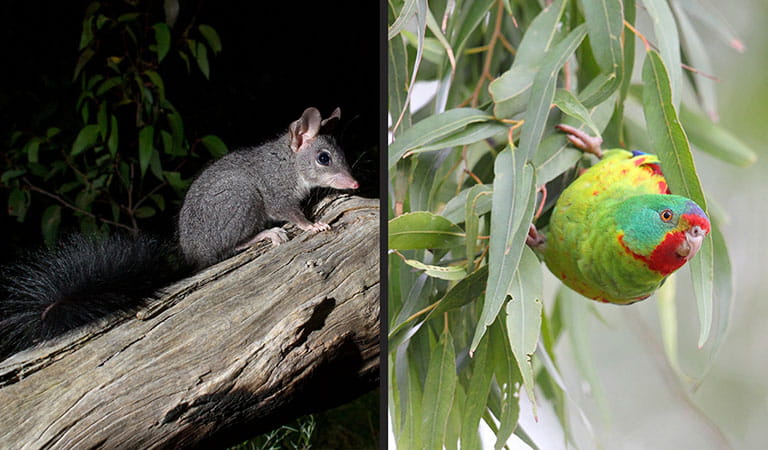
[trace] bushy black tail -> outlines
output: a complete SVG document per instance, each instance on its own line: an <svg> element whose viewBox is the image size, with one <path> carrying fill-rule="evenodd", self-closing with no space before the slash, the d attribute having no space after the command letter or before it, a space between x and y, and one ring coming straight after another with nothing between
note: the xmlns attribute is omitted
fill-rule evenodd
<svg viewBox="0 0 768 450"><path fill-rule="evenodd" d="M4 270L0 282L0 360L14 353L78 327L115 313L132 313L159 288L183 276L186 271L179 264L173 247L148 236L135 238L122 235L99 238L82 235L73 235L58 244L54 249L31 254L22 261Z"/></svg>

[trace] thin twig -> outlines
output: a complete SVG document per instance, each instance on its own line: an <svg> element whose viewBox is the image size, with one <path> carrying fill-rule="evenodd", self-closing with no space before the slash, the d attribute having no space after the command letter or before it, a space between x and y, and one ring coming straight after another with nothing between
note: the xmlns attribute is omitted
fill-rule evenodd
<svg viewBox="0 0 768 450"><path fill-rule="evenodd" d="M102 222L134 232L139 228L132 228L123 224L100 217L90 212L70 203L60 196L47 191L34 185L27 179L23 178L24 182L30 190L40 193L57 201L66 207L75 211L93 218Z"/></svg>

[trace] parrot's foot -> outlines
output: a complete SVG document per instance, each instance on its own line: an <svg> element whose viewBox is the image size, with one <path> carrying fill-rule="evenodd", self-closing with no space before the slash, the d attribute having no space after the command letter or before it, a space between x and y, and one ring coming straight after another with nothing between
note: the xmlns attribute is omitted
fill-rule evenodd
<svg viewBox="0 0 768 450"><path fill-rule="evenodd" d="M603 141L601 137L594 136L594 137L583 131L568 125L560 124L555 127L563 132L567 133L567 139L576 147L586 152L591 153L602 159L603 153L600 147Z"/></svg>
<svg viewBox="0 0 768 450"><path fill-rule="evenodd" d="M529 228L528 234L526 238L526 244L532 248L536 248L545 243L546 240L543 234L539 233L536 228L532 223Z"/></svg>

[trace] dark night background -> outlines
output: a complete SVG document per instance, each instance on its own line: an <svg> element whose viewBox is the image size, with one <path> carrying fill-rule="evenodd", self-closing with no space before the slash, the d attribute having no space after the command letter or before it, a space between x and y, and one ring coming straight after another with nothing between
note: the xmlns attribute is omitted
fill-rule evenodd
<svg viewBox="0 0 768 450"><path fill-rule="evenodd" d="M221 37L223 51L215 56L209 52L210 80L205 79L193 62L190 75L178 55L171 51L159 71L165 80L167 96L183 116L185 132L190 140L209 134L218 135L230 149L258 144L279 135L310 106L316 106L325 118L339 105L342 113L337 135L361 187L357 193L366 197L379 197L379 31L378 2L355 1L299 2L212 1L181 1L178 23L187 23L193 14L197 24L210 24ZM0 84L0 149L6 150L11 132L18 130L41 134L51 125L67 130L67 121L79 128L75 106L80 87L72 83L84 12L90 1L51 2L13 0L0 2L1 37L0 56L4 67ZM22 249L40 245L39 216L34 200L24 225L3 213L2 261L6 262ZM185 177L191 177L213 158L203 152L186 162L182 170ZM168 233L180 205L174 205L150 225L160 232ZM162 8L162 1L156 1L152 6ZM2 203L6 201L8 192L3 190Z"/></svg>
<svg viewBox="0 0 768 450"><path fill-rule="evenodd" d="M379 2L349 0L318 2L209 1L181 1L178 23L189 23L189 15L196 15L196 24L208 24L218 32L224 49L217 56L209 52L210 80L206 80L193 63L190 75L181 59L172 51L160 67L168 98L183 116L185 132L189 141L212 133L222 139L230 150L260 143L282 134L307 106L316 106L325 118L339 105L342 117L337 135L361 187L356 194L368 197L379 197L380 90L380 33ZM0 77L0 152L6 153L13 131L41 135L52 125L74 134L82 125L75 107L80 87L72 82L84 12L90 1L52 1L4 0L0 2L0 57L3 67ZM0 263L10 262L26 249L42 245L40 229L41 205L34 200L24 224L7 214L8 190L0 185L2 237L0 241ZM378 393L370 393L344 418L333 419L333 414L322 416L317 422L328 432L347 434L342 440L350 445L377 445L370 431L378 427ZM174 204L150 223L151 232L169 233L180 205ZM212 160L208 153L201 151L184 163L183 177L191 177ZM359 423L367 442L348 436ZM163 1L153 1L152 8L162 8ZM78 230L71 225L61 233Z"/></svg>

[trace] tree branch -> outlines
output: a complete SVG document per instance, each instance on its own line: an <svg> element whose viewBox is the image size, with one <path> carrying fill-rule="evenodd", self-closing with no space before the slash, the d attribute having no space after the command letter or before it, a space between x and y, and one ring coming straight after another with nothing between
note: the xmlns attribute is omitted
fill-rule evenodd
<svg viewBox="0 0 768 450"><path fill-rule="evenodd" d="M298 416L336 406L378 386L379 342L379 200L343 196L321 202L318 215L334 229L316 234L300 233L278 248L260 245L165 289L163 296L134 317L108 319L93 327L77 330L43 347L27 350L0 363L0 402L6 412L0 425L0 441L10 448L165 448L221 446L254 436Z"/></svg>

